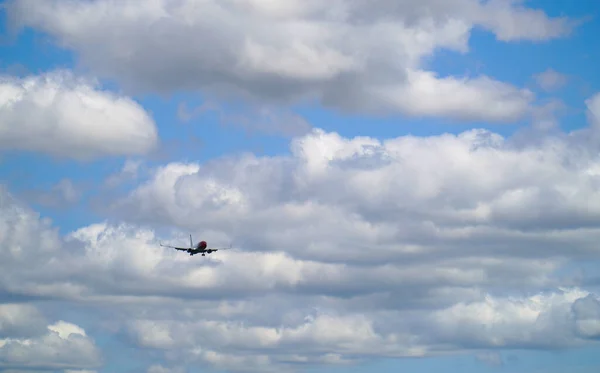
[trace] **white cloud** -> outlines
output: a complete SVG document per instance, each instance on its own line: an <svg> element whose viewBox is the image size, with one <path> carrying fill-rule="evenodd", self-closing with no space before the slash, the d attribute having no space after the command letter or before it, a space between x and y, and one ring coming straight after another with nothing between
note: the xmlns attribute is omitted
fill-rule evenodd
<svg viewBox="0 0 600 373"><path fill-rule="evenodd" d="M0 189L0 371L62 370L66 373L94 373L104 362L93 339L96 331L113 332L153 356L146 373L184 373L188 367L202 365L229 371L283 372L307 366L351 364L373 358L423 357L468 351L490 364L502 364L502 349L550 349L586 346L600 337L600 297L572 267L599 258L600 186L600 93L586 101L591 127L568 134L556 134L555 102L534 112L536 139L526 132L510 139L482 129L427 137L404 136L383 140L367 137L346 138L336 133L312 128L300 118L275 108L271 103L315 98L337 109L442 116L503 122L516 119L528 111L534 93L485 77L449 77L423 70L422 61L443 48L466 54L471 30L477 26L493 32L499 40L546 40L568 34L570 23L523 7L520 1L431 0L398 2L353 0L272 2L260 0L47 1L13 0L7 4L12 25L36 27L52 35L60 45L76 51L96 74L117 77L128 89L161 91L202 88L210 95L241 94L250 99L251 119L222 114L221 120L251 129L294 136L288 156L260 157L250 154L199 163L169 163L149 171L144 162L131 159L104 183L113 197L122 182L147 179L127 195L102 201L111 218L61 235L56 226ZM4 78L0 91L0 146L83 159L109 155L135 155L149 152L158 139L150 116L133 100L100 90L95 83L61 71L38 76ZM234 245L235 249L197 258L158 246L158 241L188 245L188 232L214 246ZM81 326L61 320L52 323L32 304L6 302L42 299L56 307L65 306L86 320ZM65 200L76 201L78 192L66 179L53 190ZM190 111L180 106L179 115L185 121L208 107ZM541 86L558 85L546 75Z"/></svg>
<svg viewBox="0 0 600 373"><path fill-rule="evenodd" d="M520 0L489 0L485 6L477 9L479 12L477 16L483 27L495 33L498 39L505 41L518 40L526 40L541 41L568 35L576 22L563 17L557 18L549 18L541 9L533 9L523 6L524 1Z"/></svg>
<svg viewBox="0 0 600 373"><path fill-rule="evenodd" d="M590 295L586 292L575 289L549 294L541 294L525 298L500 299L493 297L488 297L484 300L467 304L459 303L445 310L436 311L433 318L441 334L439 337L448 343L457 344L465 343L488 347L516 346L516 345L541 348L548 347L565 347L577 345L582 342L578 337L588 337L579 333L573 333L573 322L578 323L580 315L573 313L573 306ZM593 295L589 298L598 301L597 297Z"/></svg>
<svg viewBox="0 0 600 373"><path fill-rule="evenodd" d="M519 143L483 130L418 138L407 136L382 141L366 137L347 138L317 129L293 141L290 155L273 157L240 156L213 160L203 164L172 163L156 169L151 178L109 208L131 222L113 225L106 222L85 226L61 238L51 224L15 201L3 189L0 216L0 288L4 293L61 299L86 305L102 304L111 316L111 330L122 331L135 345L163 352L171 367L200 363L231 370L280 370L300 365L345 364L376 357L427 356L479 348L492 353L511 348L566 348L584 345L600 335L599 297L592 289L580 288L583 278L567 269L579 260L597 260L600 212L598 191L600 159L586 138L576 133L563 136L548 134L530 143ZM232 240L236 249L197 258L158 246L158 240L187 244L187 236L189 230L197 240L206 239L210 246L227 246ZM161 233L154 232L147 224L158 224ZM588 101L592 120L595 98ZM587 134L598 132L593 123ZM78 329L61 327L62 333Z"/></svg>
<svg viewBox="0 0 600 373"><path fill-rule="evenodd" d="M108 92L99 90L94 82L77 77L67 71L54 71L38 76L28 76L21 78L6 76L0 77L0 149L9 150L20 150L44 152L54 156L88 159L109 155L127 155L148 153L157 143L157 130L153 121L143 108L131 99Z"/></svg>
<svg viewBox="0 0 600 373"><path fill-rule="evenodd" d="M60 321L42 328L38 327L46 320L36 308L28 304L0 305L0 369L11 371L43 371L61 369L67 369L67 372L87 372L73 369L95 368L101 364L100 352L92 339L88 338L84 330L78 326L64 321ZM20 324L20 328L14 328L16 324Z"/></svg>
<svg viewBox="0 0 600 373"><path fill-rule="evenodd" d="M370 91L370 97L375 97L377 101L386 103L391 107L398 107L402 112L415 116L425 114L439 116L447 116L462 119L484 119L488 121L511 121L517 119L526 112L534 96L531 92L524 90L517 90L514 86L494 80L484 76L475 79L448 77L440 79L430 72L418 71L407 71L407 78L408 84L402 87L394 86L382 86Z"/></svg>
<svg viewBox="0 0 600 373"><path fill-rule="evenodd" d="M540 41L567 35L573 25L566 19L550 18L540 11L529 9L514 1L438 0L397 2L382 0L375 2L361 0L311 1L288 1L283 5L253 0L231 1L183 1L161 0L148 2L128 1L45 1L18 0L9 2L8 12L12 25L36 27L52 35L60 45L78 52L84 62L100 75L115 77L128 89L164 92L182 89L204 89L207 94L238 94L270 102L316 99L331 107L351 111L399 112L411 115L446 116L464 119L510 121L524 114L532 98L531 92L481 76L475 78L439 77L422 69L422 60L432 56L440 47L466 54L470 32L476 26L493 32L502 41L523 40Z"/></svg>
<svg viewBox="0 0 600 373"><path fill-rule="evenodd" d="M566 76L552 69L547 69L547 70L534 76L537 83L540 87L546 91L553 91L558 89L562 87L566 84L568 80Z"/></svg>
<svg viewBox="0 0 600 373"><path fill-rule="evenodd" d="M451 250L476 250L481 255L496 256L499 249L514 257L531 258L545 252L550 264L562 257L595 255L594 243L599 233L594 227L600 216L600 204L596 187L598 160L582 136L547 136L537 139L534 145L520 144L483 130L471 130L458 135L445 135L419 138L408 136L382 141L364 137L345 139L336 134L315 130L311 134L294 139L291 157L256 157L249 155L203 164L171 164L157 170L155 177L122 200L113 201L113 208L128 218L148 223L170 224L192 231L195 236L211 234L223 245L229 240L242 241L246 250L285 250L296 258L314 260L366 262L412 259L414 265L431 258L439 252L449 261L456 258ZM574 246L568 255L561 246L570 239ZM481 247L482 242L491 241L496 244Z"/></svg>
<svg viewBox="0 0 600 373"><path fill-rule="evenodd" d="M478 301L432 311L380 310L371 312L347 313L339 307L296 322L269 326L256 324L249 320L233 321L229 318L217 321L210 319L209 312L197 311L194 316L165 319L139 319L131 322L129 327L135 341L142 347L167 350L174 361L188 360L209 363L217 368L240 371L290 368L289 363L313 364L318 363L339 364L376 357L422 357L469 349L528 348L565 348L582 346L590 335L575 330L575 326L581 324L580 316L572 311L573 305L589 298L598 303L598 297L575 289L526 297L486 297ZM164 343L156 343L159 335ZM290 314L296 310L286 309ZM594 322L599 322L595 315Z"/></svg>

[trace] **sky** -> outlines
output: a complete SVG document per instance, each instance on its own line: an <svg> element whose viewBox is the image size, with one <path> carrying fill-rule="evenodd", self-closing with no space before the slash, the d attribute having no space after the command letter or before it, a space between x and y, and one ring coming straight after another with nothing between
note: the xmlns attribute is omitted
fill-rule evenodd
<svg viewBox="0 0 600 373"><path fill-rule="evenodd" d="M600 5L597 1L447 0L119 0L4 0L0 12L0 372L116 373L269 372L343 373L347 372L592 373L600 368L600 245L600 49ZM159 245L189 246L189 235L213 248L233 247L200 257Z"/></svg>

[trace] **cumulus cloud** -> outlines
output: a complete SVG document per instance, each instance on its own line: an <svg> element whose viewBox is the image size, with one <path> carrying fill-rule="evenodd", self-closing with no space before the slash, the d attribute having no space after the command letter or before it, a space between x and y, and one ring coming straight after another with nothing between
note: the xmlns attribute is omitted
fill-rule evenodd
<svg viewBox="0 0 600 373"><path fill-rule="evenodd" d="M580 316L572 310L577 303L588 299L598 302L598 297L576 288L528 297L500 297L486 296L477 301L462 303L433 311L427 310L413 311L391 310L351 313L341 307L327 309L299 320L290 319L275 325L262 325L245 318L241 321L231 321L231 317L215 320L200 310L187 316L167 319L159 317L131 321L128 328L135 342L141 347L165 351L173 361L204 362L219 368L237 371L290 370L295 366L322 364L347 364L375 357L424 357L465 350L529 348L540 349L568 348L584 345L588 337L574 328L581 323ZM487 362L498 363L498 359L491 360L489 352ZM288 309L289 317L296 310Z"/></svg>
<svg viewBox="0 0 600 373"><path fill-rule="evenodd" d="M479 27L494 33L502 41L524 40L541 41L568 35L574 23L567 19L549 17L541 11L524 7L519 1L438 0L397 2L388 0L368 1L361 0L311 1L287 1L283 4L254 0L232 1L182 1L162 0L149 2L129 1L53 1L11 0L7 6L10 22L15 27L31 26L51 34L59 45L78 52L84 62L101 76L116 77L127 89L163 92L203 89L206 94L239 95L268 102L296 102L300 100L318 100L330 107L348 111L382 112L495 121L510 121L524 115L533 97L531 92L485 77L441 77L422 69L422 61L442 48L466 54L471 29Z"/></svg>
<svg viewBox="0 0 600 373"><path fill-rule="evenodd" d="M21 150L43 152L54 156L67 157L83 160L109 155L131 155L148 153L157 143L157 130L153 121L143 108L131 99L106 91L100 90L95 82L75 76L71 72L59 70L36 76L31 75L21 78L6 76L0 77L0 150Z"/></svg>
<svg viewBox="0 0 600 373"><path fill-rule="evenodd" d="M155 167L133 157L105 181L99 200L107 219L61 235L57 226L0 187L0 370L95 373L104 360L94 342L94 332L117 333L121 340L148 353L147 373L180 373L204 366L235 372L285 372L318 365L346 365L377 358L423 357L469 352L487 364L502 365L502 349L555 349L585 346L600 339L600 297L583 274L573 270L578 261L599 260L600 216L600 93L586 101L590 127L565 134L556 127L558 101L530 111L534 93L487 77L441 76L423 66L440 48L467 54L470 31L477 27L490 31L501 41L529 40L538 42L567 35L574 24L563 18L552 18L512 0L349 1L173 0L136 1L10 0L6 6L12 27L33 27L50 34L59 45L75 51L97 76L115 78L131 91L202 91L204 98L243 97L251 109L235 116L218 100L193 110L181 105L177 113L183 122L206 110L215 110L224 124L293 137L289 154L274 156L239 155L203 162L174 162ZM60 70L37 76L5 77L0 83L0 147L82 159L111 155L148 154L158 139L151 117L134 100L99 89L97 83ZM382 140L364 136L349 138L314 127L274 103L288 103L315 100L339 110L398 113L505 122L533 112L536 123L531 130L509 138L482 129L425 137L404 136ZM158 246L159 242L188 245L188 233L216 248L233 244L234 249L197 257ZM90 324L48 319L34 304L40 299L56 307L76 305ZM77 201L78 191L65 179L52 190L53 202ZM549 71L536 78L544 89L558 88L561 77ZM127 182L140 183L133 188L117 188Z"/></svg>
<svg viewBox="0 0 600 373"><path fill-rule="evenodd" d="M515 142L484 130L470 130L458 135L419 137L405 136L384 141L363 137L348 139L316 129L309 134L295 139L291 147L291 157L257 157L250 155L213 161L201 165L173 163L158 169L153 178L126 197L113 203L112 208L128 218L147 223L172 224L199 234L198 226L222 243L242 236L245 250L284 250L301 259L386 262L400 254L398 261L410 260L413 265L437 255L449 260L469 249L471 254L489 255L504 247L510 256L533 259L543 252L549 264L565 255L562 248L565 242L576 242L568 256L584 257L597 254L594 243L598 233L594 228L600 216L594 202L596 198L597 156L588 148L590 135L577 132L564 136L546 136L529 145ZM593 101L588 101L593 114Z"/></svg>
<svg viewBox="0 0 600 373"><path fill-rule="evenodd" d="M586 282L567 269L579 260L598 260L599 216L598 191L600 160L589 137L596 132L596 96L587 101L592 122L586 133L550 134L525 144L484 130L425 137L404 136L383 141L367 137L347 138L318 129L293 140L290 155L257 157L249 154L198 163L172 163L158 167L139 187L107 206L107 211L130 223L99 222L60 236L55 227L2 190L0 212L0 288L4 294L75 301L92 308L99 303L111 316L111 329L121 332L131 343L154 352L161 351L169 362L161 367L205 364L227 370L282 370L318 364L346 364L377 357L420 357L473 350L572 348L590 343L599 337L599 294L580 286ZM216 247L234 243L235 249L197 257L160 247L157 242L188 245L188 232ZM25 333L11 315L0 325ZM57 342L65 336L57 333L50 336Z"/></svg>
<svg viewBox="0 0 600 373"><path fill-rule="evenodd" d="M236 294L257 295L266 289L305 298L336 314L266 326L267 321L255 320L256 325L202 320L198 313L193 321L141 320L130 327L140 346L176 351L190 344L225 349L220 355L246 349L239 359L260 359L260 367L289 362L291 351L306 351L300 360L314 364L326 351L340 357L340 361L361 356L419 356L470 348L551 348L576 346L596 337L595 295L574 288L530 296L489 295L495 292L506 294L529 293L570 283L576 284L575 278L561 277L555 272L570 260L597 259L598 222L600 211L596 208L599 159L579 131L565 136L548 135L531 143L519 143L484 130L420 138L408 136L382 141L365 137L346 139L334 133L318 130L294 140L291 156L269 157L242 156L197 164L174 163L158 169L154 177L112 207L126 218L148 224L169 225L187 230L219 246L234 238L246 252L223 252L207 260L211 265L190 278L190 285L223 293L216 289L242 290L234 284L244 284L244 290ZM339 330L360 330L341 340L329 341L322 336L335 334L317 329L340 322ZM301 330L314 330L318 336L301 342L290 337ZM593 134L595 127L595 97L588 102ZM244 280L231 280L228 272L216 273L227 266ZM215 330L227 330L229 334L219 338ZM200 350L199 359L206 362L206 350ZM251 312L269 312L259 307ZM589 307L579 306L588 298Z"/></svg>
<svg viewBox="0 0 600 373"><path fill-rule="evenodd" d="M95 368L101 363L100 353L93 340L88 337L83 329L76 325L63 321L48 325L46 320L36 307L28 304L5 304L0 306L0 370L5 371L43 371L61 369L66 369L71 372L86 372L76 369Z"/></svg>

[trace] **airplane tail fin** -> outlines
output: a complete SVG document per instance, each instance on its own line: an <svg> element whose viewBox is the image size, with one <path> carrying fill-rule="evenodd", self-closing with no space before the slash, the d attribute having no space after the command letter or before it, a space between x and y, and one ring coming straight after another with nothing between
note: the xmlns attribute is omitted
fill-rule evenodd
<svg viewBox="0 0 600 373"><path fill-rule="evenodd" d="M193 240L192 241L192 236L190 233L190 249L194 249Z"/></svg>

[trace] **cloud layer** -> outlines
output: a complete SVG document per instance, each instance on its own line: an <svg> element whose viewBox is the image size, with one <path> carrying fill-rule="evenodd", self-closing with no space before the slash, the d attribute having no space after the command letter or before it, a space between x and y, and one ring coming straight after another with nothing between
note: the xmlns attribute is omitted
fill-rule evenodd
<svg viewBox="0 0 600 373"><path fill-rule="evenodd" d="M63 234L55 223L27 206L0 184L0 370L10 372L35 371L94 373L108 360L101 340L108 336L148 357L146 373L184 373L189 368L214 368L237 372L293 372L312 366L353 364L379 358L423 357L469 353L489 364L502 365L502 349L564 349L591 345L600 339L600 292L595 274L582 271L579 264L600 261L600 93L586 99L589 127L568 133L559 132L554 111L562 107L557 99L534 110L535 93L487 76L438 75L430 66L439 50L467 54L471 32L477 28L493 33L500 42L543 42L568 35L575 23L525 7L521 0L329 0L218 0L94 0L8 0L5 5L12 30L31 26L72 52L98 80L85 78L63 69L37 75L0 77L0 150L23 150L82 160L147 154L159 143L157 127L146 109L129 97L100 88L100 79L111 78L127 93L201 93L205 102L195 109L181 104L175 112L184 123L203 111L215 110L222 124L292 137L288 154L273 156L242 154L199 162L152 163L137 158L124 160L122 169L98 183L92 203L106 219ZM350 138L312 126L286 104L313 102L347 112L388 113L507 123L532 113L535 124L508 138L484 129L421 137L407 135L383 140L365 136ZM91 194L64 177L49 193L22 193L47 206L74 204ZM162 248L158 242L188 245L188 233L212 247L235 246L203 257ZM566 83L566 77L550 69L534 77L542 90L552 91Z"/></svg>
<svg viewBox="0 0 600 373"><path fill-rule="evenodd" d="M594 288L586 288L587 279L569 269L574 262L599 260L598 246L600 211L596 186L600 181L600 161L595 150L597 95L587 100L591 126L584 131L562 135L544 134L528 145L484 130L419 138L407 136L381 141L367 137L347 138L317 129L293 140L290 156L262 157L247 155L218 159L202 164L171 163L156 169L151 178L125 197L107 205L107 212L132 223L87 225L61 238L53 226L3 192L0 219L1 270L0 285L6 295L75 301L91 309L100 303L111 316L107 328L122 332L131 343L146 349L162 351L174 369L199 363L235 371L290 370L312 364L347 364L377 357L420 357L456 352L522 348L569 348L591 343L600 336L600 301ZM215 247L234 243L237 249L195 258L159 247L158 240L186 244L188 231ZM0 329L22 337L40 330L42 322L24 329L9 308ZM152 226L171 227L174 232L154 231ZM157 372L168 367L155 365L149 369Z"/></svg>
<svg viewBox="0 0 600 373"><path fill-rule="evenodd" d="M542 11L529 9L514 1L438 0L397 2L388 0L369 1L357 0L315 1L287 1L283 4L257 0L205 1L184 1L162 0L141 3L137 1L46 1L41 4L34 0L8 1L8 14L14 27L31 26L49 33L59 45L77 52L84 63L100 75L117 78L122 85L135 91L173 92L179 90L202 90L206 93L223 95L238 94L269 102L295 102L299 100L317 100L330 107L348 111L384 112L490 121L513 121L525 114L534 97L531 92L485 77L442 77L423 69L424 61L441 49L467 53L471 29L479 27L494 33L499 40L507 42L520 40L541 41L568 35L574 23L568 19L547 17Z"/></svg>
<svg viewBox="0 0 600 373"><path fill-rule="evenodd" d="M37 76L28 76L21 78L6 76L0 77L0 149L33 151L45 153L55 156L87 160L103 156L144 154L152 150L158 141L157 130L154 122L141 106L129 98L106 91L100 90L95 82L76 76L67 70L57 70Z"/></svg>

